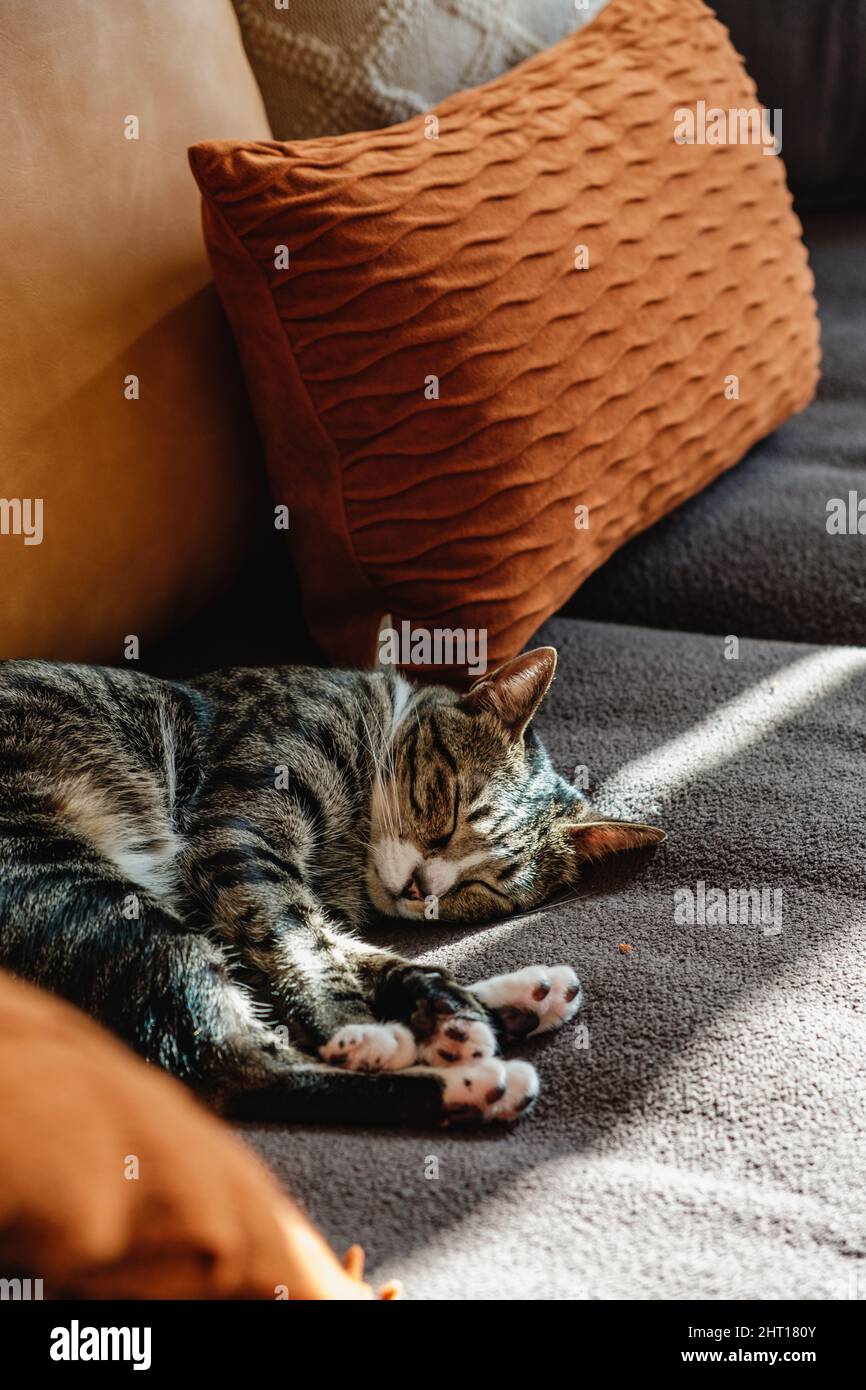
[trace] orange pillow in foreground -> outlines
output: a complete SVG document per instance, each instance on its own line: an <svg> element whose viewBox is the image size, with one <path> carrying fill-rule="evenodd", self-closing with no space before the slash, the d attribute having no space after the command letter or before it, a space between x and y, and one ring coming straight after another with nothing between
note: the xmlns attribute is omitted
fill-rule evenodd
<svg viewBox="0 0 866 1390"><path fill-rule="evenodd" d="M613 0L593 23L495 81L447 100L429 114L388 129L294 143L211 141L191 148L212 268L238 340L278 502L291 508L288 534L303 587L306 616L320 647L337 663L371 664L382 614L419 628L485 629L491 666L512 655L614 550L742 458L751 445L809 402L816 384L819 352L812 278L781 162L760 122L755 89L724 29L700 0ZM720 136L718 110L733 113L725 143L699 143ZM737 110L751 110L748 141L739 134Z"/></svg>
<svg viewBox="0 0 866 1390"><path fill-rule="evenodd" d="M251 1153L177 1082L138 1059L76 1008L0 972L0 1272L42 1278L44 1297L153 1298L370 1299L376 1295L362 1282L357 1247L352 1248L345 1271L316 1232Z"/></svg>

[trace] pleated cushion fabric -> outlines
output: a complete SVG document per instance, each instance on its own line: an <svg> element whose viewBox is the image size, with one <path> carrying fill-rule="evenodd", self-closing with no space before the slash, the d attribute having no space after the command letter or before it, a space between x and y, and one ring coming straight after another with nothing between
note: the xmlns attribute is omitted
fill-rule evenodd
<svg viewBox="0 0 866 1390"><path fill-rule="evenodd" d="M214 273L238 339L278 501L290 507L289 539L302 583L307 621L324 652L338 663L371 664L382 614L427 629L484 629L491 665L512 655L617 547L702 488L813 396L819 357L813 282L780 158L760 143L677 143L676 110L755 108L756 90L722 27L700 0L613 0L592 24L493 82L450 98L425 116L382 130L291 143L214 141L192 147L191 164L203 194L205 233Z"/></svg>

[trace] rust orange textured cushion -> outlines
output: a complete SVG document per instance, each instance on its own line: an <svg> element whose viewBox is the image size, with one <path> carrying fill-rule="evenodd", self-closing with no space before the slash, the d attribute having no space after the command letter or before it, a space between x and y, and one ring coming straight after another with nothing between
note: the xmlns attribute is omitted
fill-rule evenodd
<svg viewBox="0 0 866 1390"><path fill-rule="evenodd" d="M779 158L757 143L678 143L674 137L678 109L755 107L755 90L724 30L700 0L614 0L591 25L484 87L458 94L424 116L384 130L292 143L211 142L192 148L191 163L204 196L204 224L214 273L239 341L278 499L291 507L290 537L313 633L333 660L368 663L383 612L420 627L486 628L490 661L510 656L613 550L739 460L751 444L809 401L817 379L818 331L807 257Z"/></svg>
<svg viewBox="0 0 866 1390"><path fill-rule="evenodd" d="M373 1291L358 1279L358 1261L345 1273L321 1238L252 1155L174 1079L146 1065L77 1009L0 971L0 1276L17 1272L44 1280L44 1296L156 1298L370 1299Z"/></svg>

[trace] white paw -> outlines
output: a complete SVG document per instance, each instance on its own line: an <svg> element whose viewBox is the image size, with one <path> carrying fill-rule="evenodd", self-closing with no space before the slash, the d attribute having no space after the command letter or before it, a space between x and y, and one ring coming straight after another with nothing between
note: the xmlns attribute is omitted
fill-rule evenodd
<svg viewBox="0 0 866 1390"><path fill-rule="evenodd" d="M485 1007L502 1015L502 1020L508 1032L524 1037L541 1034L556 1029L574 1017L583 1003L580 982L570 966L531 966L513 973L494 977L471 986L472 992Z"/></svg>
<svg viewBox="0 0 866 1390"><path fill-rule="evenodd" d="M442 1019L432 1037L418 1042L417 1047L418 1060L431 1066L454 1065L480 1061L494 1056L497 1051L497 1042L492 1030L485 1022L469 1020L458 1015L450 1015Z"/></svg>
<svg viewBox="0 0 866 1390"><path fill-rule="evenodd" d="M519 1060L505 1062L497 1058L491 1058L471 1065L454 1067L435 1072L443 1081L443 1104L450 1122L461 1120L486 1122L499 1121L509 1122L518 1118L531 1107L538 1095L539 1083L535 1069L527 1062Z"/></svg>
<svg viewBox="0 0 866 1390"><path fill-rule="evenodd" d="M409 1067L414 1063L416 1055L416 1042L410 1030L400 1023L354 1024L344 1026L318 1051L323 1060L333 1065L342 1066L349 1070L371 1072L401 1070Z"/></svg>
<svg viewBox="0 0 866 1390"><path fill-rule="evenodd" d="M528 1062L519 1058L506 1062L506 1093L496 1105L492 1116L493 1120L508 1122L516 1120L533 1106L539 1094L540 1084L536 1069Z"/></svg>

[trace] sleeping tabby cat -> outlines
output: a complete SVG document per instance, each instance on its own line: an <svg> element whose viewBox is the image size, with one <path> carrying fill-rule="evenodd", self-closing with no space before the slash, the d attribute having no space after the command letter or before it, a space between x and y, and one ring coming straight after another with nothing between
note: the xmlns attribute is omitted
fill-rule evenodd
<svg viewBox="0 0 866 1390"><path fill-rule="evenodd" d="M462 988L445 972L367 945L353 933L374 911L423 923L431 917L473 922L533 907L576 878L581 860L664 838L653 827L598 820L575 789L559 777L528 723L554 677L556 653L545 647L514 659L461 696L443 688L412 689L399 674L291 668L225 670L183 685L125 671L25 661L0 666L0 964L82 1006L145 1055L235 1114L287 1120L417 1124L514 1119L533 1104L539 1083L529 1062L501 1059L500 1044L557 1027L575 1015L581 1001L578 979L570 967L534 967Z"/></svg>

